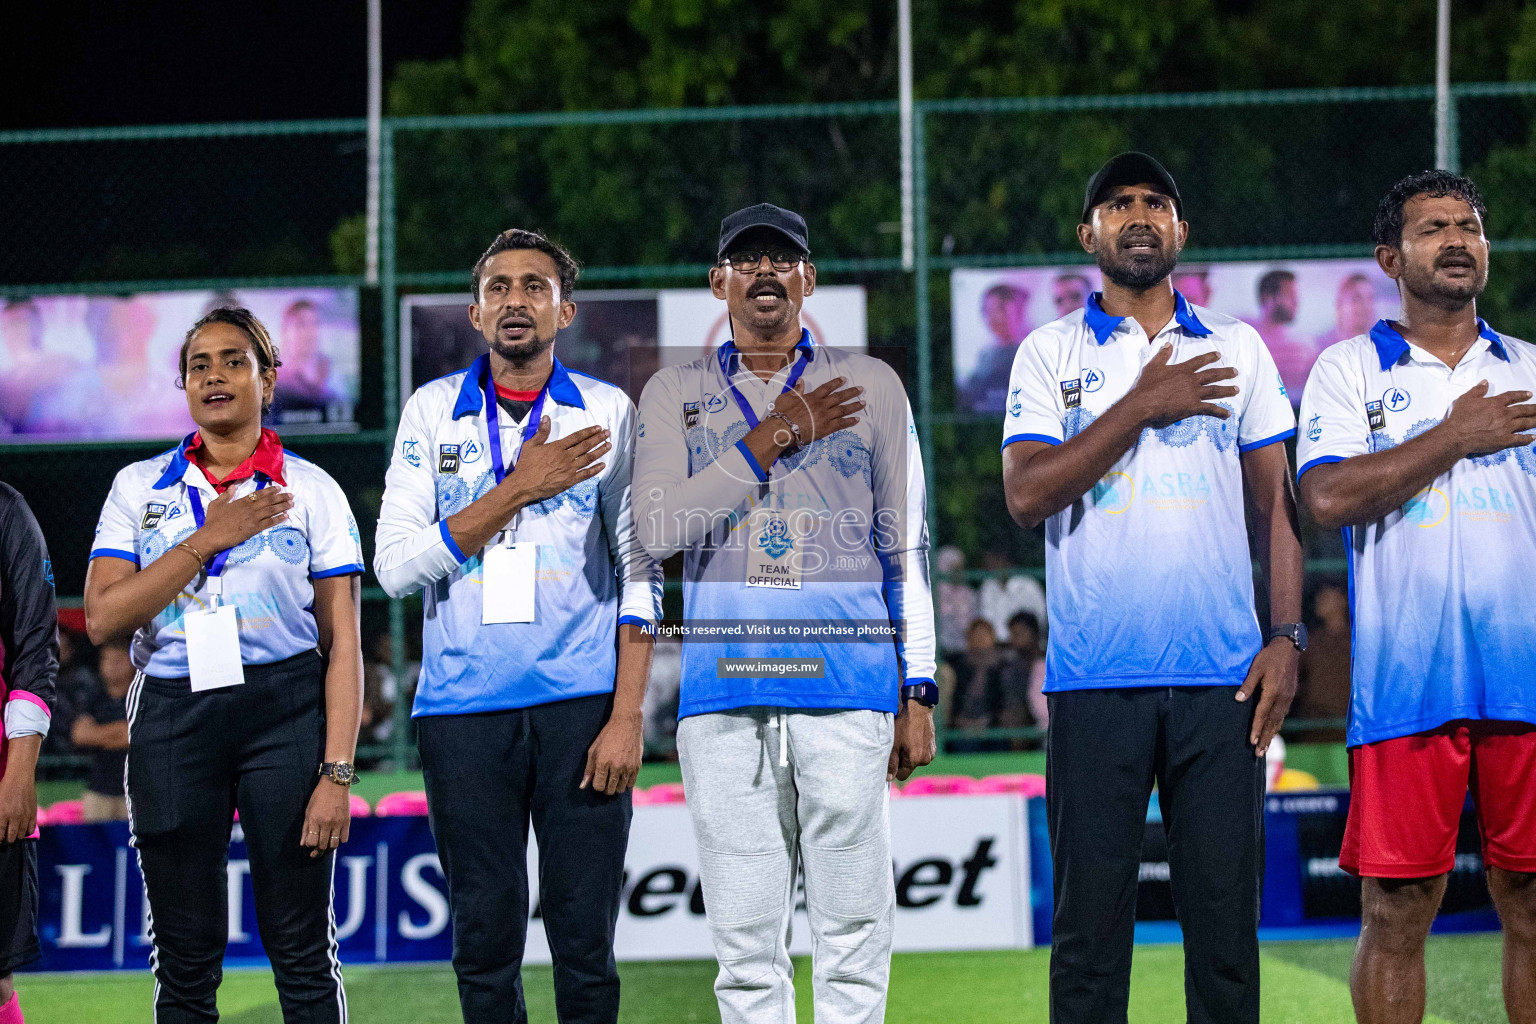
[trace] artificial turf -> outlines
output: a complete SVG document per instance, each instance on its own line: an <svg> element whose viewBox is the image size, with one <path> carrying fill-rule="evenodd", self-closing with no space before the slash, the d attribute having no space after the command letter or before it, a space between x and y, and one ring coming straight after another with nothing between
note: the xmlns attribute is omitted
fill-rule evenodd
<svg viewBox="0 0 1536 1024"><path fill-rule="evenodd" d="M897 955L894 960L887 1022L893 1024L1041 1024L1046 1021L1047 949L1023 951ZM1265 1024L1352 1024L1347 980L1353 941L1266 943L1263 952L1264 979L1262 1017ZM137 1024L147 1019L152 984L147 974L17 975L18 987L29 1024ZM1429 1024L1488 1024L1505 1021L1500 995L1499 935L1434 937L1430 944ZM346 973L351 1018L361 1024L458 1024L453 974L446 965L388 967L351 967ZM621 1019L627 1024L671 1024L718 1021L711 987L716 967L709 961L622 963L623 997ZM1177 945L1138 946L1134 962L1130 1019L1137 1024L1170 1024L1183 1020L1182 955ZM262 970L228 971L219 997L224 1024L279 1024L281 1019L269 973ZM530 1022L555 1021L550 968L538 965L524 969ZM798 1020L812 1021L809 962L796 959Z"/></svg>

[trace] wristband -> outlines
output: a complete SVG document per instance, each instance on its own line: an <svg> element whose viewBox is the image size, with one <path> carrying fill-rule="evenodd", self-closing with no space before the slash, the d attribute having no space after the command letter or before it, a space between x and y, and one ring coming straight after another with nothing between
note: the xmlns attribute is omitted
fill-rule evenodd
<svg viewBox="0 0 1536 1024"><path fill-rule="evenodd" d="M206 564L206 560L197 549L187 542L178 543L173 549L184 549L196 559L201 570Z"/></svg>
<svg viewBox="0 0 1536 1024"><path fill-rule="evenodd" d="M775 409L768 412L766 418L778 418L787 425L795 441L795 446L799 447L803 446L803 440L799 427L783 413Z"/></svg>

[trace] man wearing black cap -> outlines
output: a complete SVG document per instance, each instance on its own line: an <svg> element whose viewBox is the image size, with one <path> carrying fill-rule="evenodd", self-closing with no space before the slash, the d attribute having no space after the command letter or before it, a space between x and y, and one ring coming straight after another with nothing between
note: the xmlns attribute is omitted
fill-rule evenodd
<svg viewBox="0 0 1536 1024"><path fill-rule="evenodd" d="M828 347L800 325L801 304L817 284L804 222L797 214L764 203L724 219L710 288L727 305L734 336L708 357L658 371L642 392L634 477L635 513L642 542L655 558L684 551L684 635L677 743L698 848L706 911L720 965L715 987L723 1024L781 1024L795 1015L788 937L800 863L813 942L814 1013L819 1024L873 1024L883 1020L895 908L888 821L889 779L904 779L934 756L934 631L926 561L925 488L911 411L900 378L877 359Z"/></svg>
<svg viewBox="0 0 1536 1024"><path fill-rule="evenodd" d="M1299 624L1302 556L1285 440L1295 434L1295 419L1273 361L1253 327L1188 302L1168 280L1189 232L1178 191L1166 169L1143 153L1112 158L1089 182L1078 234L1104 274L1104 288L1082 308L1030 334L1016 354L1007 405L1003 449L1005 495L1011 516L1026 529L1045 524L1050 633L1045 690L1049 701L1048 806L1055 886L1051 991L1052 1024L1109 1024L1126 1020L1139 863L1148 801L1155 782L1163 815L1174 898L1185 941L1188 1020L1193 1024L1255 1024L1259 1020L1257 923L1261 875L1264 757L1293 697L1305 629ZM1251 568L1255 555L1268 576L1268 625L1260 629ZM1252 514L1257 551L1250 551L1244 512Z"/></svg>

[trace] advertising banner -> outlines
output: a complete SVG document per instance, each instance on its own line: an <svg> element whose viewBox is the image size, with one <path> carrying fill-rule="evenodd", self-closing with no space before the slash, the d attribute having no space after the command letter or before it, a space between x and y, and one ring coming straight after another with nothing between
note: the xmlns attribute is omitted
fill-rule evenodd
<svg viewBox="0 0 1536 1024"><path fill-rule="evenodd" d="M892 802L893 876L897 905L897 950L1025 948L1032 944L1031 877L1025 801L1016 795L905 798ZM446 888L426 817L359 818L337 860L334 881L334 909L341 960L352 963L447 961L452 953ZM149 963L150 927L137 862L125 824L44 827L39 848L43 958L29 970L144 970ZM621 960L706 959L713 957L690 822L685 804L636 807L627 858L615 952ZM228 863L228 957L233 964L262 957L244 837L236 823ZM529 848L529 877L534 880L526 961L550 962L536 889L537 852ZM811 952L802 885L793 926L793 952Z"/></svg>
<svg viewBox="0 0 1536 1024"><path fill-rule="evenodd" d="M281 360L269 423L283 434L355 431L359 386L358 294L355 289L313 288L263 288L228 291L183 291L84 296L57 295L16 298L0 302L0 442L179 438L193 429L185 394L177 388L179 355L187 330L204 314L220 306L246 306L269 328Z"/></svg>
<svg viewBox="0 0 1536 1024"><path fill-rule="evenodd" d="M1255 328L1273 357L1294 406L1298 404L1315 358L1329 345L1368 332L1377 319L1396 317L1399 305L1395 287L1371 259L1236 262L1178 266L1171 282L1190 302L1245 321ZM954 270L951 276L953 368L959 412L1002 413L1015 349L1031 331L1082 308L1089 295L1103 286L1100 271L1094 266Z"/></svg>

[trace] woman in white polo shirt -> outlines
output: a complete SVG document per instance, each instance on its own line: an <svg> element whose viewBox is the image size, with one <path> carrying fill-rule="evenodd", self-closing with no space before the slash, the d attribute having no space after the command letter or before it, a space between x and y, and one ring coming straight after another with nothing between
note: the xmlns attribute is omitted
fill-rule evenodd
<svg viewBox="0 0 1536 1024"><path fill-rule="evenodd" d="M348 836L351 763L358 731L362 683L358 606L362 562L359 535L342 490L324 470L285 451L276 434L261 427L281 363L268 331L247 309L221 308L208 313L189 330L180 355L181 381L197 430L171 450L119 471L97 527L85 592L87 628L95 644L132 634L136 678L128 696L130 743L126 780L131 826L148 897L157 1024L214 1021L227 932L226 854L236 808L247 844L259 926L288 1024L341 1024L347 1017L331 908L334 850Z"/></svg>

